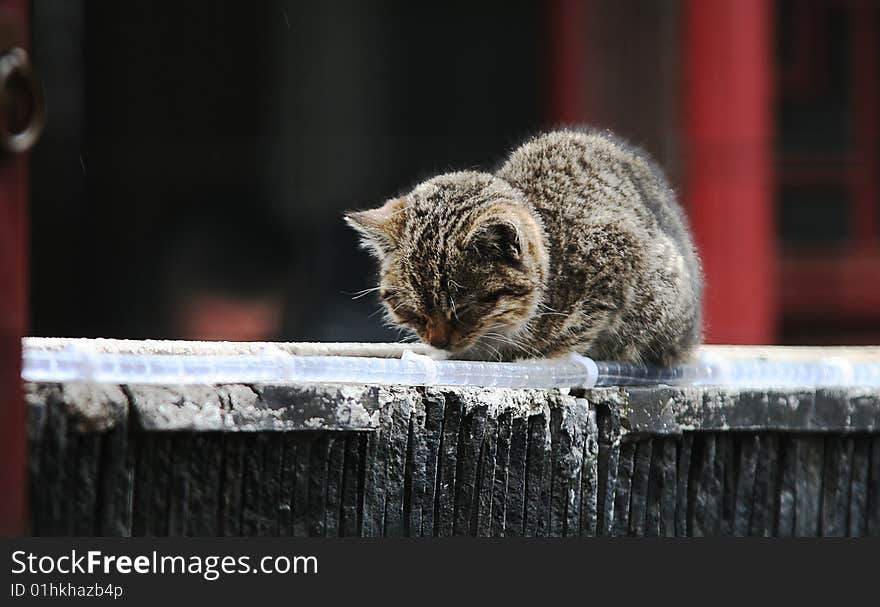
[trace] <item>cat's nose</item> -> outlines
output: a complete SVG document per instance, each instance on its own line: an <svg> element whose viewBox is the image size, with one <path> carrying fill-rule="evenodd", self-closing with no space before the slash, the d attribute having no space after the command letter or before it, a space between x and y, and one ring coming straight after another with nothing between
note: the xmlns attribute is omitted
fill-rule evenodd
<svg viewBox="0 0 880 607"><path fill-rule="evenodd" d="M446 348L449 344L449 330L447 326L438 322L429 322L427 328L427 341L434 347L440 349Z"/></svg>
<svg viewBox="0 0 880 607"><path fill-rule="evenodd" d="M437 337L430 341L430 345L438 349L442 349L446 348L449 344L448 338L444 337Z"/></svg>

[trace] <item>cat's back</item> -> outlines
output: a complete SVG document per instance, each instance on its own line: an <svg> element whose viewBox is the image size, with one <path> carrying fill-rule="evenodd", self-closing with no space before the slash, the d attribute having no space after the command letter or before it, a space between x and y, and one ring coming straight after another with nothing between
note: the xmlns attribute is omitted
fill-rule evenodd
<svg viewBox="0 0 880 607"><path fill-rule="evenodd" d="M630 220L636 221L650 231L659 230L672 240L683 255L691 256L694 248L685 217L663 173L648 154L609 132L591 129L567 130L549 132L532 138L514 150L497 174L525 193L548 224L558 223Z"/></svg>
<svg viewBox="0 0 880 607"><path fill-rule="evenodd" d="M594 174L601 168L598 156L606 156L610 149L610 141L591 131L561 130L544 133L528 140L510 153L508 159L498 172L499 176L526 193L531 198L536 195L540 199L564 193L573 186L577 186L587 177Z"/></svg>
<svg viewBox="0 0 880 607"><path fill-rule="evenodd" d="M666 186L665 180L644 153L607 131L585 129L552 131L532 138L511 152L507 161L498 172L499 176L522 190L539 204L546 200L558 203L572 202L572 196L579 199L580 206L596 207L607 201L613 204L636 202L638 198L648 195L663 197L657 186ZM568 201L560 199L567 196Z"/></svg>
<svg viewBox="0 0 880 607"><path fill-rule="evenodd" d="M644 152L606 131L553 131L534 138L513 151L497 175L521 191L544 222L553 273L548 289L551 308L564 311L567 315L542 317L542 330L550 335L571 334L583 341L573 346L601 357L665 364L677 363L701 337L702 269L683 213L662 172ZM596 301L615 313L607 317L599 335L589 334L590 322L580 322L577 310L591 310ZM614 276L612 290L599 279L591 282L590 276Z"/></svg>

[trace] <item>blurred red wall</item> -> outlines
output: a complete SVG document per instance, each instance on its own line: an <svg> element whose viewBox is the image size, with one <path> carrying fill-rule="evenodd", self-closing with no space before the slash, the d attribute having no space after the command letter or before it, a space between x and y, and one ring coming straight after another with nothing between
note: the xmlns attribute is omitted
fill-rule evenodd
<svg viewBox="0 0 880 607"><path fill-rule="evenodd" d="M27 203L29 194L26 158L20 156L13 158L0 158L0 535L17 535L25 532L26 476L26 453L25 410L21 379L21 338L25 335L27 323ZM8 20L16 25L20 35L27 36L31 3L27 0L0 0L0 19Z"/></svg>
<svg viewBox="0 0 880 607"><path fill-rule="evenodd" d="M690 218L706 272L705 320L708 343L864 344L880 342L880 126L880 3L869 0L683 0L660 3L554 0L548 9L549 89L549 125L586 122L615 131L651 151L668 173Z"/></svg>

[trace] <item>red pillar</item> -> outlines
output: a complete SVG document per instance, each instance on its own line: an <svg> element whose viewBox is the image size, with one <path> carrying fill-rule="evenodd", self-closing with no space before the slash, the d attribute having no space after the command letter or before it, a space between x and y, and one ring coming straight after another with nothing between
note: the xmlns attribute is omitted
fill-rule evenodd
<svg viewBox="0 0 880 607"><path fill-rule="evenodd" d="M0 535L23 534L26 529L26 454L25 411L21 378L21 339L27 328L27 261L28 239L27 202L29 194L27 164L25 156L0 159ZM0 0L0 11L14 22L22 36L26 36L29 28L30 2L26 0Z"/></svg>
<svg viewBox="0 0 880 607"><path fill-rule="evenodd" d="M683 122L686 156L685 201L703 260L706 277L705 321L707 341L717 343L771 343L775 337L777 316L774 259L772 144L772 2L768 0L683 0L684 45L682 58L683 76Z"/></svg>

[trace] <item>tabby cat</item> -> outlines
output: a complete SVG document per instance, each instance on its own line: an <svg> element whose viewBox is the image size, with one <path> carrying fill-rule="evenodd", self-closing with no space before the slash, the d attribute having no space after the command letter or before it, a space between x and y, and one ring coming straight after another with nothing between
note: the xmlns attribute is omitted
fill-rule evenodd
<svg viewBox="0 0 880 607"><path fill-rule="evenodd" d="M702 269L685 219L662 172L644 153L607 132L562 130L539 135L515 149L496 173L466 171L437 175L376 209L349 213L345 220L361 234L363 243L381 262L380 294L392 323L414 331L422 341L447 351L450 358L510 361L521 358L554 357L573 351L601 360L616 360L667 366L684 361L701 338Z"/></svg>

